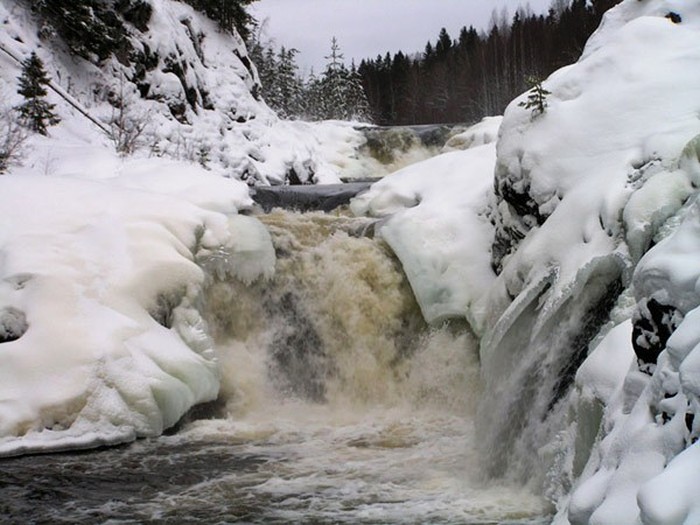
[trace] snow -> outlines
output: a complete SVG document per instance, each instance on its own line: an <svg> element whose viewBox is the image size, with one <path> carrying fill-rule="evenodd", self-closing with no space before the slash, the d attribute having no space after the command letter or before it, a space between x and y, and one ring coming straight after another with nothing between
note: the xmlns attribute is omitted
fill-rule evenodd
<svg viewBox="0 0 700 525"><path fill-rule="evenodd" d="M351 209L355 214L386 218L379 228L379 234L389 245L400 260L426 320L432 323L446 319L464 317L471 306L488 288L495 276L490 266L489 246L493 236L492 227L485 213L495 160L495 147L493 143L462 151L446 153L400 170L386 177L351 202Z"/></svg>
<svg viewBox="0 0 700 525"><path fill-rule="evenodd" d="M507 263L504 275L511 293L517 293L527 281L528 270L557 265L559 277L551 300L555 300L575 278L580 268L596 258L612 253L619 245L618 237L624 232L618 219L637 184L650 184L649 194L658 186L667 185L672 198L660 208L661 196L645 207L640 196L626 212L628 226L636 221L648 224L653 220L644 216L652 206L667 218L689 194L691 178L688 173L670 175L667 171L675 171L682 149L700 130L697 117L700 74L695 65L700 55L697 44L698 30L696 8L686 6L678 11L685 16L683 24L674 24L665 18L656 16L641 16L649 3L626 2L612 11L579 62L555 72L543 84L552 94L548 99L549 107L543 115L533 117L530 111L517 106L526 96L518 97L507 109L498 146L497 182L528 193L546 222L523 241L514 260ZM638 231L630 248L637 254L647 242ZM513 212L500 203L500 220L508 226ZM631 20L624 24L613 24L620 16L619 10ZM652 183L657 176L667 180Z"/></svg>
<svg viewBox="0 0 700 525"><path fill-rule="evenodd" d="M212 23L183 3L152 0L154 10L149 33L132 35L132 42L161 56L187 63L187 83L210 96L214 106L211 110L187 107L182 123L170 116L169 103L185 100L182 82L176 76L157 67L146 74L156 100L141 100L122 79L126 71L115 60L98 66L68 55L59 42L41 43L33 16L18 1L0 5L0 46L20 59L37 49L58 91L99 121L106 122L113 110L105 100L108 89L124 90L131 114L150 120L140 148L130 157L120 157L101 129L52 90L47 94L63 121L45 136L30 135L21 163L0 178L0 342L0 455L91 447L156 435L177 422L192 406L218 397L220 370L206 326L198 311L200 291L214 278L235 278L247 283L273 275L276 258L268 232L255 218L236 214L254 206L243 178L256 183L284 184L291 169L303 182L338 183L341 159L362 142L362 135L348 124L283 122L251 94L257 75L242 64L246 51L238 36L220 33ZM15 89L20 65L6 53L0 53L0 89L7 109L20 101ZM188 32L206 35L196 46ZM206 161L197 155L202 147L209 148Z"/></svg>
<svg viewBox="0 0 700 525"><path fill-rule="evenodd" d="M562 147L561 156L568 162L548 167L546 151L529 169L534 197L545 208L555 201L556 209L536 235L540 235L560 212L575 220L551 223L574 237L579 224L598 213L601 223L612 235L608 245L601 242L598 253L617 251L633 275L631 287L641 312L650 298L679 310L682 320L659 357L653 376L640 372L632 356L630 320L617 326L595 347L577 374L578 391L585 397L598 399L606 408L588 461L569 496L561 502L555 523L588 524L697 524L700 512L697 502L697 447L691 441L698 431L686 414L695 414L700 376L694 373L694 348L700 342L695 309L700 303L697 266L699 240L697 192L699 171L698 152L700 75L700 50L697 45L700 29L700 7L682 2L625 2L610 11L596 34L591 38L580 62L555 74L544 84L554 92L550 113L566 114L579 100L588 98L592 112L573 126L560 122L559 141L550 139L545 147ZM574 250L555 257L572 267L587 264ZM582 202L589 198L590 207L567 204L570 193ZM557 253L550 236L537 249ZM681 14L682 23L674 24L664 16L672 11ZM614 64L621 74L607 77L602 73ZM512 259L518 259L530 242L527 238ZM602 127L590 127L599 109ZM543 116L533 127L546 126L549 115ZM561 93L568 90L574 98L562 100ZM591 242L597 234L584 231ZM569 149L561 145L567 140L572 141ZM587 139L580 134L583 130L592 135ZM652 243L658 244L642 257ZM571 250L571 242L560 244ZM587 179L595 183L586 188Z"/></svg>
<svg viewBox="0 0 700 525"><path fill-rule="evenodd" d="M0 46L21 61L34 50L44 62L55 88L100 122L107 123L115 110L106 102L110 92L125 99L129 118L147 120L148 124L140 140L141 154L202 163L215 174L229 178L246 179L252 184L285 184L292 169L303 183L338 183L343 167L337 165L342 154L363 140L361 133L344 123L307 123L282 121L261 101L255 99L252 93L258 81L256 69L245 65L248 60L245 46L238 35L221 32L215 23L198 13L185 3L168 0L148 0L154 10L146 33L133 29L129 38L135 49L156 58L157 66L146 71L140 85L148 87L148 99L140 98L135 85L125 80L134 77L134 65L124 66L114 58L99 66L70 55L58 39L41 42L37 22L20 1L11 0L0 5L0 20L3 25ZM20 72L19 64L0 49L0 89L8 107L18 103L15 85ZM48 94L50 102L55 103L60 117L66 119L79 114L52 91ZM72 134L90 142L96 130L78 119L78 125L64 123L61 127L73 126ZM171 63L179 64L184 71L182 79L171 71ZM187 103L186 88L196 95L196 107ZM171 108L182 107L177 120L171 113ZM45 158L50 165L50 151Z"/></svg>
<svg viewBox="0 0 700 525"><path fill-rule="evenodd" d="M576 376L576 382L579 388L588 395L608 405L616 392L623 382L634 361L634 353L631 342L632 324L629 319L612 328L605 337L596 347L579 369Z"/></svg>
<svg viewBox="0 0 700 525"><path fill-rule="evenodd" d="M91 447L133 440L137 437L157 435L174 424L194 405L218 397L220 369L207 330L197 308L201 289L214 274L226 274L249 282L272 275L276 257L267 231L255 218L235 215L253 206L246 184L235 179L244 173L229 170L231 163L243 164L251 147L271 147L275 152L270 163L259 162L268 177L282 183L289 165L315 153L315 138L298 132L296 143L281 130L286 126L249 93L255 80L232 51L246 52L235 36L226 37L184 4L156 0L154 22L163 32L152 31L148 39L153 49L182 50L209 89L218 84L223 99L258 118L224 136L224 156L215 156L207 169L191 162L186 153L156 156L155 146L184 150L183 142L172 141L172 136L221 140L221 127L231 120L222 112L191 112L189 125L173 121L163 101L135 101L134 109L151 120L152 146L124 159L100 129L51 90L48 96L63 120L45 136L30 136L22 162L0 178L0 342L0 455ZM17 2L0 5L0 44L20 58L36 48L56 82L65 83L72 100L98 119L109 115L110 109L98 92L118 80L118 66L109 63L103 69L66 55L59 46L47 47L38 42L32 16ZM209 31L206 52L213 55L206 69L196 67L195 50L180 32L184 26L171 20L185 16ZM16 105L17 62L1 54L0 83L6 106ZM307 148L297 153L277 146L274 140L283 141L292 148ZM234 70L225 85L218 76ZM338 180L332 169L320 178ZM173 96L183 89L169 82ZM319 170L326 162L321 160L308 168Z"/></svg>
<svg viewBox="0 0 700 525"><path fill-rule="evenodd" d="M663 473L646 484L639 492L639 502L643 522L652 525L691 525L700 522L700 506L697 501L697 473L700 469L700 447L696 444L685 450L670 462Z"/></svg>
<svg viewBox="0 0 700 525"><path fill-rule="evenodd" d="M14 324L19 311L26 317L26 331L16 340L3 343L0 355L0 455L14 454L28 450L87 446L130 440L137 436L156 435L173 424L194 404L214 399L218 394L218 366L201 319L194 307L205 276L194 258L207 260L211 252L232 252L231 262L249 281L268 274L274 266L274 253L269 237L258 234L251 217L230 218L223 212L234 213L250 204L244 184L216 177L195 168L165 163L159 167L165 172L149 175L154 166L147 164L132 162L122 166L123 174L94 181L65 176L8 175L0 178L0 208L5 218L0 229L1 262L0 268L2 325ZM254 268L250 261L242 263L240 254L264 253L267 259ZM171 174L174 184L160 193L164 175ZM186 192L195 184L198 192Z"/></svg>

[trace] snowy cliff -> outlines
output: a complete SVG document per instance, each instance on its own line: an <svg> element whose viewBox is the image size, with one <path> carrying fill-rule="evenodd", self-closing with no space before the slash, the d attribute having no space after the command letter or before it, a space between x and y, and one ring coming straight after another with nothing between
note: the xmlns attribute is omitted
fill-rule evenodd
<svg viewBox="0 0 700 525"><path fill-rule="evenodd" d="M695 256L697 237L698 140L700 124L700 5L678 0L628 0L609 11L577 62L556 72L542 83L548 94L544 113L525 108L526 94L509 104L490 163L486 145L461 153L459 170L436 158L423 164L423 179L401 171L378 184L352 204L356 212L388 216L380 232L401 259L426 316L435 319L464 314L481 340L481 365L488 395L482 400L477 423L486 471L490 476L514 478L543 490L558 508L556 522L578 524L697 523L700 518L692 487L697 487L697 394L700 390L693 351L698 334L691 324L697 303ZM437 232L459 240L459 253L440 250ZM424 190L428 176L433 184L446 186L438 200ZM685 219L678 232L662 242ZM408 168L417 175L421 166Z"/></svg>
<svg viewBox="0 0 700 525"><path fill-rule="evenodd" d="M30 1L11 0L0 5L0 84L6 109L17 103L16 82L20 72L19 62L35 51L43 61L57 91L49 94L65 124L51 132L60 143L64 133L78 142L111 127L121 111L128 123L137 123L145 127L137 145L139 154L196 162L216 173L253 184L280 184L288 182L337 182L339 169L326 159L323 146L328 134L320 126L282 121L260 99L257 73L238 34L222 31L214 22L184 3L172 0L136 0L115 2L108 14L118 22L124 43L113 53L101 50L96 42L89 50L69 39L54 27L61 27L51 20L58 8L41 14L29 8ZM67 102L73 103L98 122L97 127ZM351 142L359 140L348 127L342 138ZM68 17L65 22L71 31L78 22ZM24 165L36 169L36 161L28 157ZM88 39L89 26L77 42ZM31 157L42 156L40 145ZM114 146L113 141L106 138L102 143ZM61 171L53 162L52 170ZM62 147L54 144L53 151Z"/></svg>

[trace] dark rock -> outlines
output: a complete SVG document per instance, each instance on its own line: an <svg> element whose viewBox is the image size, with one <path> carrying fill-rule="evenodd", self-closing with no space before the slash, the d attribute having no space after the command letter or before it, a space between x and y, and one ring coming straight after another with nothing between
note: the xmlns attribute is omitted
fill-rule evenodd
<svg viewBox="0 0 700 525"><path fill-rule="evenodd" d="M148 3L142 0L120 0L115 5L116 9L120 12L125 20L142 32L148 31L148 26L153 10L152 6Z"/></svg>
<svg viewBox="0 0 700 525"><path fill-rule="evenodd" d="M314 210L329 211L346 204L359 193L370 186L369 182L326 185L257 186L252 193L253 200L261 206L266 213L275 208L281 208L302 211L310 211Z"/></svg>
<svg viewBox="0 0 700 525"><path fill-rule="evenodd" d="M29 325L23 312L13 307L7 307L0 310L0 344L17 340L27 331Z"/></svg>
<svg viewBox="0 0 700 525"><path fill-rule="evenodd" d="M529 184L524 184L524 190L520 191L515 189L515 182L523 184L521 179L512 177L509 173L497 169L494 184L494 190L497 204L504 203L509 207L506 216L496 207L492 221L495 227L494 241L492 245L491 264L493 271L500 275L505 257L516 250L520 242L534 226L541 226L546 220L548 216L540 212L539 203L529 194L530 188Z"/></svg>
<svg viewBox="0 0 700 525"><path fill-rule="evenodd" d="M637 357L640 370L651 375L655 368L659 354L663 351L670 336L675 330L682 320L682 315L676 308L670 305L660 303L656 299L651 298L637 308L633 321L632 344Z"/></svg>
<svg viewBox="0 0 700 525"><path fill-rule="evenodd" d="M682 17L677 13L673 12L669 12L665 17L675 24L678 24L682 22Z"/></svg>

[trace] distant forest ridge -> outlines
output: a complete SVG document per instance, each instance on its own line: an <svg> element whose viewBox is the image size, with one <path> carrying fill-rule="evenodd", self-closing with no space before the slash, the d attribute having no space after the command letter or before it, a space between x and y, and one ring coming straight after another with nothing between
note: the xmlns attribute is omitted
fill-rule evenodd
<svg viewBox="0 0 700 525"><path fill-rule="evenodd" d="M455 39L443 28L435 42L429 42L422 53L399 52L361 61L357 71L361 77L374 123L385 125L472 122L489 115L501 114L511 100L531 87L532 83L545 78L558 68L576 61L580 56L587 40L599 25L605 11L617 4L622 0L554 0L547 14L535 15L529 7L519 7L509 21L505 12L494 11L488 32L479 32L472 26L463 28Z"/></svg>
<svg viewBox="0 0 700 525"><path fill-rule="evenodd" d="M502 114L510 101L542 80L561 67L574 62L579 58L588 39L600 24L603 14L622 0L553 0L547 14L535 14L529 7L519 7L511 18L506 10L494 11L487 31L479 31L472 26L462 28L455 39L443 28L434 42L428 42L423 51L389 53L361 61L359 67L346 65L338 41L333 38L327 64L321 74L303 78L295 59L299 50L282 47L278 49L270 42L262 42L260 27L250 33L248 44L251 56L260 74L263 98L281 117L309 120L335 119L369 121L381 125L401 125L475 122L486 116Z"/></svg>

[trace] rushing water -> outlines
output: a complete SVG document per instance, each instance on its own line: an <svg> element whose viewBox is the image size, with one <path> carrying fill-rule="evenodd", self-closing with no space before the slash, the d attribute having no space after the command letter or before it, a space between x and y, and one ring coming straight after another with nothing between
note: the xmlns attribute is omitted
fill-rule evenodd
<svg viewBox="0 0 700 525"><path fill-rule="evenodd" d="M368 221L331 214L274 211L260 218L271 232L278 255L277 274L271 282L246 285L229 281L212 281L202 304L217 347L222 369L222 395L217 402L198 411L170 435L108 450L10 459L0 463L0 523L394 523L535 524L547 523L545 502L525 488L487 482L481 472L474 441L474 419L481 388L476 343L463 324L427 328L397 262L382 243L363 234L371 227Z"/></svg>

